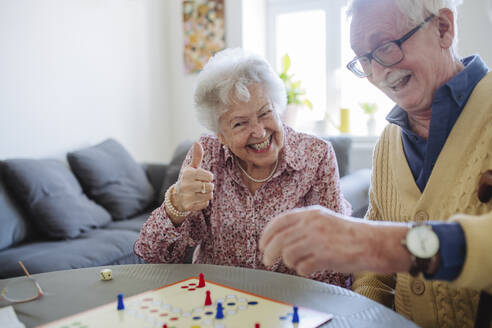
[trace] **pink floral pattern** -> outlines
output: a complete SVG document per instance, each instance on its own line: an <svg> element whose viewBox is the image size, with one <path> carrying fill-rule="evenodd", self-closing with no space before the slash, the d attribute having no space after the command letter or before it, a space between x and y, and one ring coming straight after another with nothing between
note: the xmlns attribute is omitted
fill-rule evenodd
<svg viewBox="0 0 492 328"><path fill-rule="evenodd" d="M192 214L178 227L174 226L168 217L163 205L155 210L142 227L139 237L134 246L134 252L150 263L183 263L187 247L196 247L192 262L262 269L291 274L296 274L279 260L271 266L265 267L261 261L262 255L258 248L258 243L261 233L268 222L277 215L290 209L318 204L347 215L351 214L351 207L340 192L338 170L334 150L330 143L316 137L294 131L284 125L285 137L284 147L280 154L278 168L272 178L252 195L242 181L239 169L230 150L223 147L215 136L204 136L199 139L204 151L202 168L211 171L214 175L215 186L213 200L206 209ZM351 275L328 271L314 273L310 278L344 287L351 287ZM182 166L190 165L190 151Z"/></svg>

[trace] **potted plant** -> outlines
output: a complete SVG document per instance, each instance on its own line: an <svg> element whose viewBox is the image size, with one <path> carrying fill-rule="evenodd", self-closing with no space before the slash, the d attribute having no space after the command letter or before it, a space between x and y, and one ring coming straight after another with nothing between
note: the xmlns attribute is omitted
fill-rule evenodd
<svg viewBox="0 0 492 328"><path fill-rule="evenodd" d="M360 106L363 110L365 114L369 115L369 117L366 123L367 127L368 135L372 136L376 135L376 121L374 115L377 111L378 107L376 103L364 102L359 104Z"/></svg>
<svg viewBox="0 0 492 328"><path fill-rule="evenodd" d="M287 107L284 112L282 116L282 121L288 125L295 128L296 127L297 115L299 111L302 107L306 107L312 110L312 103L305 97L306 93L305 90L301 86L301 81L293 79L294 75L288 73L291 65L291 61L289 55L285 54L282 58L282 71L279 76L285 85L287 96Z"/></svg>

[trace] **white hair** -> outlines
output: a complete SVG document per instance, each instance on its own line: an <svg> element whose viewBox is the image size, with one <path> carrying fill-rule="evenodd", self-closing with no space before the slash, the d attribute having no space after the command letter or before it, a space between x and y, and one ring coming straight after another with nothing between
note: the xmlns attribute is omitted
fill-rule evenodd
<svg viewBox="0 0 492 328"><path fill-rule="evenodd" d="M249 53L240 48L230 48L221 51L214 55L208 62L198 76L195 87L194 94L195 107L201 124L208 129L216 133L219 132L219 117L228 110L228 105L239 101L244 102L248 102L250 98L250 93L247 86L256 83L260 83L271 101L278 114L285 109L287 103L286 92L284 84L268 62L263 58L257 55Z"/></svg>
<svg viewBox="0 0 492 328"><path fill-rule="evenodd" d="M458 13L457 11L457 7L462 4L463 0L393 0L403 15L407 17L407 22L398 22L405 25L400 25L401 28L405 27L408 28L414 27L422 22L431 14L438 16L440 9L447 8L453 12L454 18L454 31L455 33L452 48L452 55L457 58L458 29L457 24L458 19L457 18ZM354 16L354 13L365 6L370 6L375 0L352 0L349 5L347 12L348 17Z"/></svg>

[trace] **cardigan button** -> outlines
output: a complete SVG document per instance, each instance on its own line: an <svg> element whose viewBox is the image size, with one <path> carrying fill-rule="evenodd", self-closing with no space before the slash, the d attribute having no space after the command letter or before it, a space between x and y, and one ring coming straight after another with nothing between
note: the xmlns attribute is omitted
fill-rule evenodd
<svg viewBox="0 0 492 328"><path fill-rule="evenodd" d="M425 291L425 285L423 281L416 279L411 282L411 288L412 292L416 295L422 295Z"/></svg>
<svg viewBox="0 0 492 328"><path fill-rule="evenodd" d="M427 212L422 210L416 212L415 218L417 222L427 221L429 220L429 216Z"/></svg>

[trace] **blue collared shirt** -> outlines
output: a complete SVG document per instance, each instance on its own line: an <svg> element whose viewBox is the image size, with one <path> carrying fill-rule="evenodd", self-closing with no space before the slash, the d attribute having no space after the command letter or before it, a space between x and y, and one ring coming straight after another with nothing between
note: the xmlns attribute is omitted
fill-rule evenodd
<svg viewBox="0 0 492 328"><path fill-rule="evenodd" d="M423 138L412 132L408 120L408 116L404 109L397 105L392 110L386 118L389 122L400 126L402 131L402 144L407 161L417 185L421 192L424 190L439 155L452 129L468 100L475 86L488 73L488 68L478 54L462 59L465 68L435 92L432 105L432 109L428 139ZM431 279L454 280L460 273L465 259L466 251L466 243L463 230L457 222L452 224L446 223L432 222L433 229L439 237L441 262L438 271Z"/></svg>

